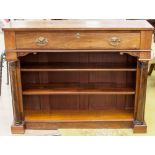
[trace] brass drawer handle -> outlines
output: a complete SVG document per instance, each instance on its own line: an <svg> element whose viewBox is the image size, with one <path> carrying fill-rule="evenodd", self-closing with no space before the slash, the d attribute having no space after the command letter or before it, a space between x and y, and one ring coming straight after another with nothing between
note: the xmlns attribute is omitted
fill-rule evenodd
<svg viewBox="0 0 155 155"><path fill-rule="evenodd" d="M76 33L75 36L77 39L80 39L80 33Z"/></svg>
<svg viewBox="0 0 155 155"><path fill-rule="evenodd" d="M113 46L118 46L120 44L121 40L120 38L116 37L112 37L110 40L110 44Z"/></svg>
<svg viewBox="0 0 155 155"><path fill-rule="evenodd" d="M47 45L48 41L48 39L44 37L41 36L39 37L35 40L36 45L40 46L44 46Z"/></svg>

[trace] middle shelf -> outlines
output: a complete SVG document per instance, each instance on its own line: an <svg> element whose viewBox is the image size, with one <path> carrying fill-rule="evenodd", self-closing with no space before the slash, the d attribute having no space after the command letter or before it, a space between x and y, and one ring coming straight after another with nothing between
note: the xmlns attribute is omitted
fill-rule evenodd
<svg viewBox="0 0 155 155"><path fill-rule="evenodd" d="M60 63L56 62L54 63L33 63L23 64L21 70L22 71L31 71L29 72L40 71L38 72L43 71L136 71L136 69L133 64L113 63L81 63L70 62Z"/></svg>
<svg viewBox="0 0 155 155"><path fill-rule="evenodd" d="M107 94L121 95L125 94L127 95L131 95L135 94L135 90L132 88L119 88L103 87L91 84L87 85L89 84L51 84L53 85L43 86L33 86L27 87L24 89L23 90L23 95L56 95L60 94L65 95L98 95L105 95L103 94L109 95Z"/></svg>

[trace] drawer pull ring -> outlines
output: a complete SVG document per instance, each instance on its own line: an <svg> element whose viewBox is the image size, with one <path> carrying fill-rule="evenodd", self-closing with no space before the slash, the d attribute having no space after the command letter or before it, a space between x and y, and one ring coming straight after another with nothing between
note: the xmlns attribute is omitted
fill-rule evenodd
<svg viewBox="0 0 155 155"><path fill-rule="evenodd" d="M35 43L40 46L45 46L48 42L47 38L41 36L39 37L35 40Z"/></svg>
<svg viewBox="0 0 155 155"><path fill-rule="evenodd" d="M110 44L113 46L118 46L119 45L121 41L120 38L116 37L112 37L110 41Z"/></svg>

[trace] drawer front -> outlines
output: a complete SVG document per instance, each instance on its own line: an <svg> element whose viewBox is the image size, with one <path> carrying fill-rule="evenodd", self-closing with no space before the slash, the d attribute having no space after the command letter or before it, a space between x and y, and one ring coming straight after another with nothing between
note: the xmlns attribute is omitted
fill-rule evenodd
<svg viewBox="0 0 155 155"><path fill-rule="evenodd" d="M96 32L88 31L64 31L66 32L60 31L53 31L51 32L16 32L16 45L17 49L139 49L140 47L140 33L138 32L112 32L94 31Z"/></svg>

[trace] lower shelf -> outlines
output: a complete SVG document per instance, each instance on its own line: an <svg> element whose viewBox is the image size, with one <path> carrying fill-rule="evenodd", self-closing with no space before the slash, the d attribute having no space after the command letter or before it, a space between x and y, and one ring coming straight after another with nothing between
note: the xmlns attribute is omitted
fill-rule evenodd
<svg viewBox="0 0 155 155"><path fill-rule="evenodd" d="M90 121L97 120L114 120L112 121L119 120L133 120L133 111L131 110L53 110L49 111L43 111L39 112L35 111L26 111L25 114L25 120L28 121L87 121L92 120Z"/></svg>
<svg viewBox="0 0 155 155"><path fill-rule="evenodd" d="M25 114L25 122L26 128L33 129L46 129L65 128L132 128L133 122L133 111L131 110L94 110L90 111L82 110L54 110L49 112L45 111L40 112L34 111L26 111Z"/></svg>

